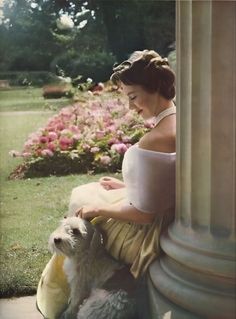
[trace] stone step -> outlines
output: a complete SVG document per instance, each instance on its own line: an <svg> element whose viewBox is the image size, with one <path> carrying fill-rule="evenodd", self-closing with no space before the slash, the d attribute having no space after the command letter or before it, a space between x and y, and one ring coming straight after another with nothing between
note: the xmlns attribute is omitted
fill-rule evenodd
<svg viewBox="0 0 236 319"><path fill-rule="evenodd" d="M43 319L42 315L39 313L36 307L36 296L26 296L28 297L24 297L5 299L0 299L0 318L3 319Z"/></svg>

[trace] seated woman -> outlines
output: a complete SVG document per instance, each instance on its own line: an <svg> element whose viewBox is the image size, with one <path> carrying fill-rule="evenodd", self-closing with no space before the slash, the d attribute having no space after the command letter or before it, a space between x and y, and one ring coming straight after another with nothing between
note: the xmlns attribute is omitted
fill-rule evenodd
<svg viewBox="0 0 236 319"><path fill-rule="evenodd" d="M144 274L150 264L159 255L159 238L162 231L173 219L175 206L175 155L176 121L175 116L176 110L173 100L175 96L175 76L167 61L154 51L145 50L134 52L127 61L122 62L119 66L115 67L111 79L115 83L120 86L129 99L129 108L134 110L145 119L155 118L155 125L152 130L143 136L138 143L130 147L125 154L122 167L123 181L109 177L103 177L96 183L91 183L77 187L72 192L70 203L70 211L99 225L106 237L105 245L108 251L112 256L128 265L132 274L136 278ZM37 304L40 311L46 318L53 319L59 314L68 302L68 287L63 270L63 258L54 255L46 267L39 283L37 294Z"/></svg>

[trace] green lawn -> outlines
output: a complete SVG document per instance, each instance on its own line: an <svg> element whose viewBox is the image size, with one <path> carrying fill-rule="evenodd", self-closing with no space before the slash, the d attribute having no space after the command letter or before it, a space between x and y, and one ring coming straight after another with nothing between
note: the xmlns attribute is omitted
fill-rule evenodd
<svg viewBox="0 0 236 319"><path fill-rule="evenodd" d="M10 173L21 161L20 159L12 158L7 155L11 149L20 150L28 134L34 131L45 124L47 120L53 113L47 112L37 113L39 112L0 113L0 182L1 186L0 193L0 218L1 216L0 233L1 237L0 244L0 296L6 296L21 295L35 293L38 281L41 273L46 263L50 257L47 244L49 235L54 229L67 210L68 201L72 188L78 185L96 180L101 176L75 175L60 177L37 178L22 180L7 180Z"/></svg>
<svg viewBox="0 0 236 319"><path fill-rule="evenodd" d="M40 110L54 110L58 108L58 107L62 107L67 105L71 103L71 100L66 98L56 99L44 99L42 95L42 88L12 88L10 89L0 90L0 112L7 111L17 111Z"/></svg>

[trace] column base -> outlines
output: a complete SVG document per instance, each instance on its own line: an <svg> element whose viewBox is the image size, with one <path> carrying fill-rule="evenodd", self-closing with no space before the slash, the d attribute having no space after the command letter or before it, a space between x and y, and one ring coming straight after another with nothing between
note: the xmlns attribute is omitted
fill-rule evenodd
<svg viewBox="0 0 236 319"><path fill-rule="evenodd" d="M149 275L147 281L148 287L150 314L150 318L148 319L203 319L203 317L199 317L188 311L187 311L173 303L160 293L156 288L150 276Z"/></svg>
<svg viewBox="0 0 236 319"><path fill-rule="evenodd" d="M186 319L198 319L202 318L215 319L231 319L235 318L235 296L232 290L233 283L225 282L225 278L218 278L207 274L199 273L195 270L187 268L182 264L180 264L165 255L151 265L149 269L148 284L148 289L150 297L151 309L151 318L160 319ZM171 317L167 316L168 312L171 312ZM229 290L228 284L231 286ZM226 290L226 285L228 289Z"/></svg>

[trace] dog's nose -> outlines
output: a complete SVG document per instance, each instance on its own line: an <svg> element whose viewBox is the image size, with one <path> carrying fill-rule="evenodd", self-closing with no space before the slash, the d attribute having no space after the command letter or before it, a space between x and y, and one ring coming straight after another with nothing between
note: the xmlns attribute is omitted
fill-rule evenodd
<svg viewBox="0 0 236 319"><path fill-rule="evenodd" d="M54 238L54 243L57 244L61 242L61 238Z"/></svg>

